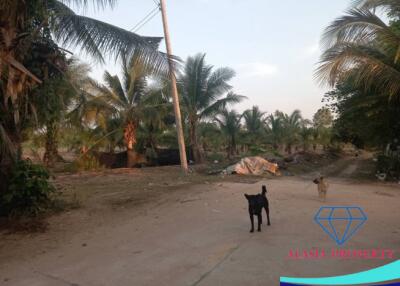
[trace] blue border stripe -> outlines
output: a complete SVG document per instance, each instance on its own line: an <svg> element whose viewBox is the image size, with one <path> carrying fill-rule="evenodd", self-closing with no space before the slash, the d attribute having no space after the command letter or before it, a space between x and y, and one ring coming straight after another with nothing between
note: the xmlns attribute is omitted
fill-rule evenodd
<svg viewBox="0 0 400 286"><path fill-rule="evenodd" d="M301 278L281 277L280 282L288 283L318 285L356 285L365 284L376 283L395 280L400 279L400 260L391 263L377 268L357 273L340 276L333 277L313 278Z"/></svg>

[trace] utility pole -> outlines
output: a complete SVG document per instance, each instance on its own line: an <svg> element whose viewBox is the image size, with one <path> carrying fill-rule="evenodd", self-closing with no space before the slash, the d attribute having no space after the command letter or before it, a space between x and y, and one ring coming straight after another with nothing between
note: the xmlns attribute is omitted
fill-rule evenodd
<svg viewBox="0 0 400 286"><path fill-rule="evenodd" d="M173 100L174 109L177 132L178 141L180 156L181 166L184 172L188 174L188 168L184 138L180 108L177 86L175 73L175 69L174 64L172 58L172 51L170 41L168 25L167 21L166 8L165 0L160 0L160 6L162 18L165 40L168 59L170 76L171 84L171 92Z"/></svg>

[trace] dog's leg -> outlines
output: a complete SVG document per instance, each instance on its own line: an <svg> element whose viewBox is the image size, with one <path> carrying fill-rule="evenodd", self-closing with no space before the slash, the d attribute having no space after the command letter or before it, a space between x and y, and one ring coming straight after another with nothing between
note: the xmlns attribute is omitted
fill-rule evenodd
<svg viewBox="0 0 400 286"><path fill-rule="evenodd" d="M262 216L261 212L257 215L258 219L258 232L262 231L261 230Z"/></svg>
<svg viewBox="0 0 400 286"><path fill-rule="evenodd" d="M269 212L269 206L265 206L265 209L267 217L267 224L270 225L271 225L270 221Z"/></svg>
<svg viewBox="0 0 400 286"><path fill-rule="evenodd" d="M251 227L251 228L250 232L253 233L254 231L254 218L252 214L250 213Z"/></svg>

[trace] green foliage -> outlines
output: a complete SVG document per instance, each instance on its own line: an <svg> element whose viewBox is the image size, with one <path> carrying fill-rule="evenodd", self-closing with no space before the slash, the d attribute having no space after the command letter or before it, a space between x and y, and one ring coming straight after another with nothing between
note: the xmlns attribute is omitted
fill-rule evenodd
<svg viewBox="0 0 400 286"><path fill-rule="evenodd" d="M322 107L324 108L321 108L314 114L313 119L313 125L317 128L322 128L320 127L327 128L331 126L333 121L333 117L330 109L326 107Z"/></svg>
<svg viewBox="0 0 400 286"><path fill-rule="evenodd" d="M228 158L233 155L237 155L237 144L238 136L240 132L241 128L241 116L234 110L222 110L214 119L218 124L220 128L222 133L225 137L226 141Z"/></svg>
<svg viewBox="0 0 400 286"><path fill-rule="evenodd" d="M388 175L388 179L392 179L391 180L400 178L400 159L399 157L389 156L381 154L377 158L376 171L379 173L384 173Z"/></svg>
<svg viewBox="0 0 400 286"><path fill-rule="evenodd" d="M216 69L212 66L205 63L205 54L199 54L188 58L184 66L182 74L178 78L178 82L179 92L182 99L182 107L188 125L190 146L193 155L196 162L201 162L204 156L203 151L199 146L198 133L198 126L200 121L211 118L223 110L228 106L241 102L246 97L233 93L232 87L229 83L236 74L233 70L225 67Z"/></svg>
<svg viewBox="0 0 400 286"><path fill-rule="evenodd" d="M366 91L360 90L355 86L351 77L345 81L339 82L335 89L324 96L331 109L338 115L333 125L333 133L336 140L352 143L359 147L377 147L384 148L388 142L395 138L400 138L400 123L398 119L398 115L400 111L400 106L397 104L389 104L389 100L388 95L383 95L375 90Z"/></svg>
<svg viewBox="0 0 400 286"><path fill-rule="evenodd" d="M14 166L11 172L8 188L5 192L0 194L0 215L9 215L13 216L26 215L30 216L32 215L36 215L45 210L49 203L51 194L55 192L55 188L49 182L49 173L43 166L34 164L28 160L19 160Z"/></svg>
<svg viewBox="0 0 400 286"><path fill-rule="evenodd" d="M265 154L267 150L264 148L255 144L256 145L251 145L249 151L249 152L251 156L255 156Z"/></svg>
<svg viewBox="0 0 400 286"><path fill-rule="evenodd" d="M360 90L365 90L373 89L380 94L385 94L391 99L399 98L400 94L400 69L398 64L400 57L400 35L397 29L393 28L389 25L374 12L374 8L386 8L390 18L390 12L397 8L387 4L388 0L374 1L373 6L367 7L365 5L360 9L350 9L347 14L337 19L333 22L326 29L323 39L326 48L321 57L321 62L316 74L322 83L327 83L333 87L340 81L351 77L355 86Z"/></svg>
<svg viewBox="0 0 400 286"><path fill-rule="evenodd" d="M399 21L400 13L400 2L396 0L356 0L357 7L349 10L347 14L337 19L328 26L323 38L326 47L316 74L322 82L330 85L335 88L324 96L331 109L337 116L333 124L333 136L336 141L350 142L359 147L377 147L383 149L393 140L400 137L399 105L400 95L400 25ZM399 167L398 158L391 158L383 155L378 158L377 167L378 171L387 173L398 172ZM375 11L380 10L389 21L384 20Z"/></svg>
<svg viewBox="0 0 400 286"><path fill-rule="evenodd" d="M96 171L100 170L104 168L100 163L95 155L89 153L85 153L87 154L82 155L73 163L71 171L75 172L84 171Z"/></svg>
<svg viewBox="0 0 400 286"><path fill-rule="evenodd" d="M209 154L208 153L207 159L212 162L216 161L221 162L223 161L225 157L223 153L217 152L213 152Z"/></svg>

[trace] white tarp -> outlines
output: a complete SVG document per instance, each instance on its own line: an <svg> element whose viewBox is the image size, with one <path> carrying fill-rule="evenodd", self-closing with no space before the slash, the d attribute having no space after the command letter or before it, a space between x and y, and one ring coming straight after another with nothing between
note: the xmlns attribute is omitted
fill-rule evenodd
<svg viewBox="0 0 400 286"><path fill-rule="evenodd" d="M235 173L245 175L252 174L256 175L260 175L266 172L272 173L273 175L277 174L278 170L278 166L276 163L272 163L261 157L256 156L258 157L246 157L236 164L228 167L225 171L226 173L230 174Z"/></svg>

